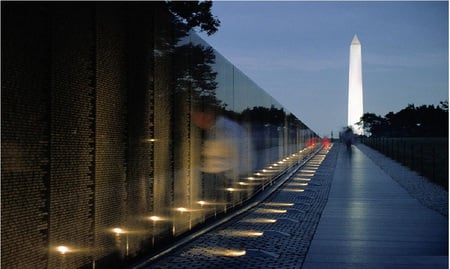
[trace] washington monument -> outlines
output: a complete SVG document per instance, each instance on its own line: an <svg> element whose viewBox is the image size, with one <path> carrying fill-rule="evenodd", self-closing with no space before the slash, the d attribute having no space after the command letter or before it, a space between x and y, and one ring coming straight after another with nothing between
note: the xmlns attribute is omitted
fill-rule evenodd
<svg viewBox="0 0 450 269"><path fill-rule="evenodd" d="M349 76L348 99L348 123L347 125L352 127L355 134L362 135L364 130L359 126L355 124L360 121L360 119L363 115L363 96L362 73L362 65L361 48L361 44L357 37L356 33L351 43L350 47L349 70Z"/></svg>

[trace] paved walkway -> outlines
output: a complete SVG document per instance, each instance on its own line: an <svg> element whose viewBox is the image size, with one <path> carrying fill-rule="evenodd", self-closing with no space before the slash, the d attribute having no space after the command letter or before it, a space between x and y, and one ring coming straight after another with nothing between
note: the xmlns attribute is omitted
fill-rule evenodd
<svg viewBox="0 0 450 269"><path fill-rule="evenodd" d="M337 160L338 146L333 146L330 151L323 149L294 174L285 184L263 202L239 216L207 233L198 237L193 241L169 254L141 268L255 268L300 268L307 252L328 197L334 168Z"/></svg>
<svg viewBox="0 0 450 269"><path fill-rule="evenodd" d="M448 268L448 219L435 211L425 207L410 195L378 166L354 145L350 152L341 146L329 198L302 268L308 269L335 268L409 268Z"/></svg>
<svg viewBox="0 0 450 269"><path fill-rule="evenodd" d="M276 192L260 205L217 228L198 237L193 241L165 256L142 268L307 268L397 268L448 268L448 218L422 205L359 149L353 146L351 153L337 142L329 152L324 150L317 155L300 170Z"/></svg>

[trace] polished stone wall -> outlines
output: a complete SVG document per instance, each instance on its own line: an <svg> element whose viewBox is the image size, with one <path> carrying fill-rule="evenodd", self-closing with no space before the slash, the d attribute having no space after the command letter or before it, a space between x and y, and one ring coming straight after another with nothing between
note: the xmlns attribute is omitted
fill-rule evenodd
<svg viewBox="0 0 450 269"><path fill-rule="evenodd" d="M2 37L1 202L2 206L1 237L1 268L113 268L136 256L151 253L194 227L219 215L244 202L263 189L265 184L309 151L311 142L317 135L194 33L183 28L161 2L61 3L2 2ZM204 129L198 115L213 115L214 125Z"/></svg>

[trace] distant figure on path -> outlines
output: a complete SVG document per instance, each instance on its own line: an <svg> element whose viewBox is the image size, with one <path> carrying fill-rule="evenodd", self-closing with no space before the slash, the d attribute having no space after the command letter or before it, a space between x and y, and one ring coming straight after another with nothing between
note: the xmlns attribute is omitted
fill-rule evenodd
<svg viewBox="0 0 450 269"><path fill-rule="evenodd" d="M344 131L341 135L341 141L346 144L346 146L348 150L351 149L351 145L352 145L354 139L354 135L353 131L350 127L346 127Z"/></svg>

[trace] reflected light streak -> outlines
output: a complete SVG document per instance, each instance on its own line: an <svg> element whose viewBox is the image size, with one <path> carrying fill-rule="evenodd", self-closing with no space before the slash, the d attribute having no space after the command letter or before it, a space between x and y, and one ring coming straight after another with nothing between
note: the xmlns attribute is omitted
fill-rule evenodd
<svg viewBox="0 0 450 269"><path fill-rule="evenodd" d="M242 237L255 237L262 236L263 234L263 232L259 232L250 230L234 230L228 231L224 230L226 231L222 231L218 233L225 236Z"/></svg>
<svg viewBox="0 0 450 269"><path fill-rule="evenodd" d="M282 189L282 191L287 192L304 192L304 190L302 189L289 188L286 188Z"/></svg>
<svg viewBox="0 0 450 269"><path fill-rule="evenodd" d="M294 180L303 181L311 181L311 179L309 178L297 177L295 178L294 179Z"/></svg>
<svg viewBox="0 0 450 269"><path fill-rule="evenodd" d="M242 220L242 222L251 223L274 223L278 220L274 219L264 218L248 218L250 219L246 219Z"/></svg>
<svg viewBox="0 0 450 269"><path fill-rule="evenodd" d="M244 250L223 249L205 249L205 250L208 254L218 256L237 257L242 256L246 254L246 251Z"/></svg>
<svg viewBox="0 0 450 269"><path fill-rule="evenodd" d="M258 213L286 213L287 211L288 210L282 209L274 209L264 208L260 208L255 211Z"/></svg>
<svg viewBox="0 0 450 269"><path fill-rule="evenodd" d="M267 202L269 203L265 203L265 205L269 206L273 206L288 207L296 205L293 203L289 203L273 202Z"/></svg>
<svg viewBox="0 0 450 269"><path fill-rule="evenodd" d="M304 173L300 172L300 174L301 176L310 177L314 176L314 173Z"/></svg>
<svg viewBox="0 0 450 269"><path fill-rule="evenodd" d="M288 183L287 186L308 186L308 183L294 182L292 183Z"/></svg>

